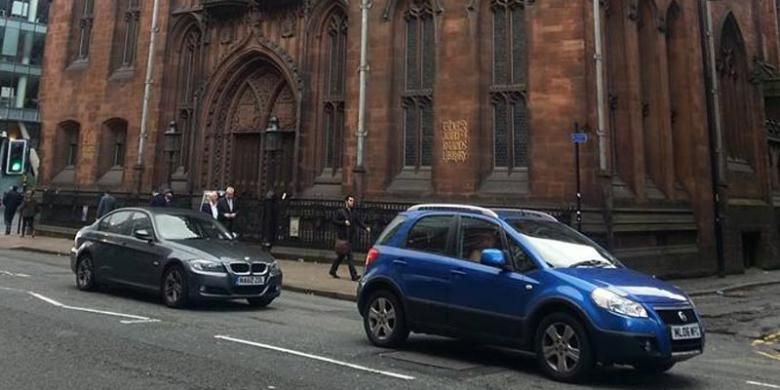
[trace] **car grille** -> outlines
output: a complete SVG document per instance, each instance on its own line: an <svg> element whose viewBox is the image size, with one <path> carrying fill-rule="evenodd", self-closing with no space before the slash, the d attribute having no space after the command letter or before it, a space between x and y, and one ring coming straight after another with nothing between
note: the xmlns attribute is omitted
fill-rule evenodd
<svg viewBox="0 0 780 390"><path fill-rule="evenodd" d="M262 274L266 273L267 269L268 269L267 264L263 263L253 263L251 266L252 273L257 274Z"/></svg>
<svg viewBox="0 0 780 390"><path fill-rule="evenodd" d="M690 324L698 322L698 320L694 311L692 308L686 308L684 309L656 309L657 313L663 322L667 325L681 325Z"/></svg>
<svg viewBox="0 0 780 390"><path fill-rule="evenodd" d="M231 263L230 266L231 271L235 273L248 273L250 269L250 265L246 263Z"/></svg>

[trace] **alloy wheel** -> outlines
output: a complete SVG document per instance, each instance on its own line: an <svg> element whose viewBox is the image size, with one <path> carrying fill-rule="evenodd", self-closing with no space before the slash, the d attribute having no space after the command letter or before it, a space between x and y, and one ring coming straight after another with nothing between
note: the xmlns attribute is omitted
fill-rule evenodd
<svg viewBox="0 0 780 390"><path fill-rule="evenodd" d="M545 363L554 371L563 374L568 374L575 370L580 360L581 343L574 329L568 324L561 322L554 322L548 326L544 332L542 343L542 351Z"/></svg>
<svg viewBox="0 0 780 390"><path fill-rule="evenodd" d="M373 301L369 309L368 317L369 323L369 328L373 336L380 341L385 341L391 338L396 327L396 313L392 302L384 297L380 297Z"/></svg>
<svg viewBox="0 0 780 390"><path fill-rule="evenodd" d="M183 294L183 288L182 277L181 273L177 270L173 270L169 272L165 280L164 287L164 291L165 297L167 302L173 304L179 302Z"/></svg>
<svg viewBox="0 0 780 390"><path fill-rule="evenodd" d="M91 259L88 257L84 257L79 261L77 269L77 284L80 289L84 290L88 290L92 288L94 284L93 281L94 277L93 272Z"/></svg>

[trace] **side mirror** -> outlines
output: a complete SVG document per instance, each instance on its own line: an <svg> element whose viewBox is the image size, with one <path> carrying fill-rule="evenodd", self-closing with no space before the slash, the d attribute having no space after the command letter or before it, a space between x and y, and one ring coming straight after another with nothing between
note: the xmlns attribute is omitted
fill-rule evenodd
<svg viewBox="0 0 780 390"><path fill-rule="evenodd" d="M503 252L497 249L491 249L484 249L481 253L480 263L489 266L501 269L504 269L506 264L506 260Z"/></svg>
<svg viewBox="0 0 780 390"><path fill-rule="evenodd" d="M138 239L151 242L152 240L153 242L153 237L151 233L148 230L144 229L140 229L134 231L133 235Z"/></svg>

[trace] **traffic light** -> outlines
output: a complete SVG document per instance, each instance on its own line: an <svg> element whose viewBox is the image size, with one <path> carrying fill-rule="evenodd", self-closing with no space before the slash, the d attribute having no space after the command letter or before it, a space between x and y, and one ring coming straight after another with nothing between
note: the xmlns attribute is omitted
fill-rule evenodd
<svg viewBox="0 0 780 390"><path fill-rule="evenodd" d="M9 141L8 148L7 159L5 169L5 175L21 175L25 173L26 169L28 142L22 139L23 140L13 140Z"/></svg>

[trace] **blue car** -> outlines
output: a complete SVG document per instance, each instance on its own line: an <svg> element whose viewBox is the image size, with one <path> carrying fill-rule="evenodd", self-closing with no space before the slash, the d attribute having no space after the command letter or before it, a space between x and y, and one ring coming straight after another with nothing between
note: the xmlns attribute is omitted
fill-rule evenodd
<svg viewBox="0 0 780 390"><path fill-rule="evenodd" d="M703 353L705 337L701 320L690 298L682 291L667 283L628 269L599 245L544 212L515 209L489 209L464 205L431 204L414 206L399 214L385 229L367 255L365 272L358 285L358 307L368 339L376 346L390 348L400 346L411 332L441 335L522 349L535 353L542 371L555 380L571 382L584 379L598 363L631 365L644 372L659 373L668 370L676 363Z"/></svg>

